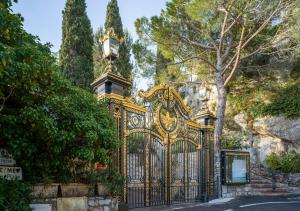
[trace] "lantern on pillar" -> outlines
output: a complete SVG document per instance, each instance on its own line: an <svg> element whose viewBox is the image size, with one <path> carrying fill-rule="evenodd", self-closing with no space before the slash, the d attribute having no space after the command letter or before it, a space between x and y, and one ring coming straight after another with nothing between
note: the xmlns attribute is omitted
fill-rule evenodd
<svg viewBox="0 0 300 211"><path fill-rule="evenodd" d="M118 37L114 32L114 29L112 28L111 27L100 41L103 47L103 54L104 58L108 59L109 63L108 67L106 67L106 72L112 72L117 68L113 66L113 62L119 57L119 47L121 42L123 42L123 40L119 38Z"/></svg>

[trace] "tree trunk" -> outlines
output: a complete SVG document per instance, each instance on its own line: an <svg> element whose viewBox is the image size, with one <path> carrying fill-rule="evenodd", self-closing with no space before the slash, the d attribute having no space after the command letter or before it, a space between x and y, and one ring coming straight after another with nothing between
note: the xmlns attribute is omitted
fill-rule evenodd
<svg viewBox="0 0 300 211"><path fill-rule="evenodd" d="M218 98L216 116L217 118L215 122L214 138L215 166L215 177L218 195L218 197L221 197L221 191L222 193L221 186L221 177L220 154L222 135L224 123L225 113L227 97L227 93L226 89L224 85L224 79L222 76L222 71L217 71L216 74L216 85L218 94Z"/></svg>
<svg viewBox="0 0 300 211"><path fill-rule="evenodd" d="M227 98L227 93L226 89L224 85L224 80L221 74L222 73L217 72L216 75L216 85L218 93L218 98L216 116L217 118L215 122L214 141L215 147L216 149L220 149L221 145L222 134L224 123L225 113Z"/></svg>

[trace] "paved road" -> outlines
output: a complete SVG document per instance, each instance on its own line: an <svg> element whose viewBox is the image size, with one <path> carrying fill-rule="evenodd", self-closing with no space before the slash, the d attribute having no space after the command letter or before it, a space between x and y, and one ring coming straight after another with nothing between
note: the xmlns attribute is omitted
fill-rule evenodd
<svg viewBox="0 0 300 211"><path fill-rule="evenodd" d="M148 211L152 210L169 211L238 211L296 211L300 211L300 195L291 195L289 196L278 196L266 197L262 196L242 197L237 198L232 200L228 202L216 204L207 203L199 204L192 204L180 205L169 207L153 207L149 208L137 209L139 211Z"/></svg>

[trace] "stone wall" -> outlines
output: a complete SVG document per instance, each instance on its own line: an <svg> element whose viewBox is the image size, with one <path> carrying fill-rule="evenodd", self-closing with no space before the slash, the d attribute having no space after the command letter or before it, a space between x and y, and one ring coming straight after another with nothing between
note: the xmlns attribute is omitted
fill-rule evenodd
<svg viewBox="0 0 300 211"><path fill-rule="evenodd" d="M100 185L98 189L99 196L95 196L94 191L92 186L81 184L77 184L73 183L68 185L51 184L46 186L42 185L37 185L32 187L32 194L33 198L31 206L35 211L64 211L68 210L85 211L118 211L118 200L107 195L107 190Z"/></svg>
<svg viewBox="0 0 300 211"><path fill-rule="evenodd" d="M89 211L117 211L118 209L118 203L117 199L114 199L102 197L92 197L88 199L88 207Z"/></svg>
<svg viewBox="0 0 300 211"><path fill-rule="evenodd" d="M251 183L242 185L222 185L222 197L225 198L242 196L257 195L279 195L296 194L300 194L300 173L293 174L281 173L276 173L272 180L272 176L267 176L264 172L264 176L258 175L254 175L252 170L251 177Z"/></svg>
<svg viewBox="0 0 300 211"><path fill-rule="evenodd" d="M255 195L255 194L252 190L250 184L245 184L247 185L223 185L222 188L222 197L225 198L235 197L240 196Z"/></svg>
<svg viewBox="0 0 300 211"><path fill-rule="evenodd" d="M276 172L275 177L276 182L285 183L289 185L291 187L300 187L300 173L277 173Z"/></svg>

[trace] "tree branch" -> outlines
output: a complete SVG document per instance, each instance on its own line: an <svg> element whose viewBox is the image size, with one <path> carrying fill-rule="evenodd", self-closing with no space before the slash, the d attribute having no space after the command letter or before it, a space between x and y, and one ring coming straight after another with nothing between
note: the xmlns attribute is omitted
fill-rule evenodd
<svg viewBox="0 0 300 211"><path fill-rule="evenodd" d="M187 56L187 58L183 59L181 59L181 61L170 63L166 64L169 65L174 65L183 64L191 60L198 59L204 62L208 65L215 70L216 70L218 69L214 66L216 65L214 65L206 59L202 57L198 56Z"/></svg>
<svg viewBox="0 0 300 211"><path fill-rule="evenodd" d="M10 86L9 94L5 97L3 97L0 107L0 112L3 110L6 102L11 96L13 93L15 89L15 87L14 86Z"/></svg>
<svg viewBox="0 0 300 211"><path fill-rule="evenodd" d="M219 11L221 11L225 13L225 14L222 26L220 38L220 42L219 49L218 49L220 53L221 54L223 46L224 38L224 34L226 33L224 33L228 17L228 11L225 9L219 9Z"/></svg>
<svg viewBox="0 0 300 211"><path fill-rule="evenodd" d="M208 46L210 45L205 45L191 40L183 36L177 35L176 36L178 40L179 38L179 40L187 43L188 44L196 46L201 48L205 50L210 49L210 50L214 50L214 47Z"/></svg>
<svg viewBox="0 0 300 211"><path fill-rule="evenodd" d="M248 43L262 31L274 16L279 10L282 3L282 1L280 1L277 6L276 8L264 22L250 37L246 40L240 48L242 48L239 50L241 50L246 47ZM224 69L222 73L223 75L225 72L231 65L235 58L236 59L238 55L238 51L231 59L227 64ZM261 47L251 53L247 55L242 58L239 58L239 60L247 58L253 55L261 50Z"/></svg>
<svg viewBox="0 0 300 211"><path fill-rule="evenodd" d="M223 55L222 56L222 60L224 61L227 57L229 54L232 47L233 36L232 33L230 33L229 38L229 40L227 46Z"/></svg>
<svg viewBox="0 0 300 211"><path fill-rule="evenodd" d="M240 56L242 48L243 40L244 39L245 27L246 24L244 24L242 30L240 38L238 47L237 48L237 54L234 65L229 75L225 81L224 86L226 87L233 75L236 70L240 60Z"/></svg>
<svg viewBox="0 0 300 211"><path fill-rule="evenodd" d="M241 48L243 49L248 43L262 31L274 16L279 10L281 3L281 1L280 1L277 6L276 8L271 14L264 22L257 30L257 31L252 34L245 42L242 46Z"/></svg>
<svg viewBox="0 0 300 211"><path fill-rule="evenodd" d="M239 14L235 19L234 17L234 21L224 30L224 34L226 34L237 22L240 18L241 16L241 14Z"/></svg>

